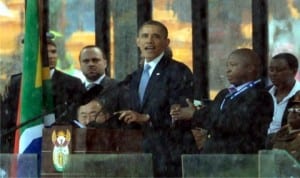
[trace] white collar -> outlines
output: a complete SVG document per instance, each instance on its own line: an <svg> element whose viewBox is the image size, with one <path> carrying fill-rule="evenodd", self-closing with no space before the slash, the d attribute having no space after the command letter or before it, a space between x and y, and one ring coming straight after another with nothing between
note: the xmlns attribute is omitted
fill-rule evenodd
<svg viewBox="0 0 300 178"><path fill-rule="evenodd" d="M164 52L161 53L161 54L152 60L153 61L147 62L146 58L144 61L144 68L147 64L148 65L152 68L149 69L149 76L150 74L150 77L153 72L155 68L160 61L164 55Z"/></svg>
<svg viewBox="0 0 300 178"><path fill-rule="evenodd" d="M98 84L99 85L102 81L106 75L104 74L97 79L98 80L93 81L89 81L86 79L84 83L85 84L85 88L86 88L91 84Z"/></svg>
<svg viewBox="0 0 300 178"><path fill-rule="evenodd" d="M51 68L53 69L50 69L50 77L52 80L53 75L55 71L55 68Z"/></svg>
<svg viewBox="0 0 300 178"><path fill-rule="evenodd" d="M289 92L287 96L285 96L281 102L289 100L290 98L294 96L296 92L300 90L300 82L296 80L296 81L293 87L290 92ZM275 93L277 88L274 84L269 90L269 92L273 95L271 96L275 96Z"/></svg>

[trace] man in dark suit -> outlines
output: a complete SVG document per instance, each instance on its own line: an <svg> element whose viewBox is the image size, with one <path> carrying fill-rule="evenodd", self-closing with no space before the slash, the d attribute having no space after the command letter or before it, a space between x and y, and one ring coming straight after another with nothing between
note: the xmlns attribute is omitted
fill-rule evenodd
<svg viewBox="0 0 300 178"><path fill-rule="evenodd" d="M192 120L196 125L208 130L209 136L204 144L203 153L255 154L260 150L265 148L265 141L269 124L271 122L273 114L273 99L266 89L264 88L260 78L261 72L261 65L259 57L253 50L245 48L234 50L230 55L227 61L227 77L232 87L221 90L210 104L198 110L193 105L190 101L188 101L189 107L178 108L171 111L171 114L174 119Z"/></svg>
<svg viewBox="0 0 300 178"><path fill-rule="evenodd" d="M87 101L83 103L88 103L88 102L96 97L100 97L103 95L113 93L109 90L111 90L116 86L117 82L113 79L107 76L105 72L107 67L107 61L106 56L103 52L102 49L97 46L93 45L89 45L84 47L83 47L80 52L79 57L80 67L82 72L85 77L84 85L86 91L91 91L85 95L85 98L83 99Z"/></svg>
<svg viewBox="0 0 300 178"><path fill-rule="evenodd" d="M48 58L49 62L50 74L52 82L53 96L54 105L56 108L55 114L56 124L67 124L71 120L76 118L76 108L71 106L77 104L81 98L80 98L84 90L82 83L80 79L72 76L60 71L55 68L57 63L57 49L56 45L52 40L48 39L47 42Z"/></svg>
<svg viewBox="0 0 300 178"><path fill-rule="evenodd" d="M176 61L166 54L165 50L169 48L168 29L161 23L157 21L148 21L140 28L137 39L137 45L141 51L141 55L144 58L140 67L127 78L126 85L127 93L125 92L122 94L128 98L124 101L127 105L127 110L118 111L120 115L119 119L127 123L131 123L140 124L144 134L143 146L146 153L152 153L155 177L177 177L181 176L180 154L196 150L195 141L189 127L189 123L173 123L169 111L172 104L184 104L185 98L193 98L193 75L187 66L182 63ZM144 79L148 77L148 82Z"/></svg>
<svg viewBox="0 0 300 178"><path fill-rule="evenodd" d="M78 102L78 97L82 95L83 87L80 79L71 76L60 71L55 69L57 58L57 52L56 45L51 39L47 39L47 45L49 62L51 81L52 79L52 91L55 110L54 113L56 117L51 117L52 121L47 121L50 126L54 122L57 124L64 124L68 123L72 118L76 118L76 112L75 107L68 107L74 105ZM18 103L20 96L20 92L22 73L18 74L12 75L9 83L6 90L2 103L3 104L2 109L1 125L1 129L6 131L16 126L17 113L18 107ZM3 146L1 151L11 153L13 152L14 138L14 131L3 136L2 142L6 145L5 149Z"/></svg>
<svg viewBox="0 0 300 178"><path fill-rule="evenodd" d="M5 134L4 131L15 126L16 125L16 121L18 106L18 100L20 96L19 94L20 90L21 77L21 73L10 76L11 77L9 83L6 87L5 90L2 100L1 111L2 109L1 116L1 121L0 119L1 125L1 130L2 134ZM12 153L13 151L14 139L14 132L12 132L2 136L1 141L1 152L4 153Z"/></svg>

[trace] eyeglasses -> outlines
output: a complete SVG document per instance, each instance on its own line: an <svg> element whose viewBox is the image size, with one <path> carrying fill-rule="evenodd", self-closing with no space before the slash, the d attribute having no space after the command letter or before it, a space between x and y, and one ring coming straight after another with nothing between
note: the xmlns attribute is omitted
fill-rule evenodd
<svg viewBox="0 0 300 178"><path fill-rule="evenodd" d="M288 112L291 112L300 113L300 108L290 108L289 107Z"/></svg>

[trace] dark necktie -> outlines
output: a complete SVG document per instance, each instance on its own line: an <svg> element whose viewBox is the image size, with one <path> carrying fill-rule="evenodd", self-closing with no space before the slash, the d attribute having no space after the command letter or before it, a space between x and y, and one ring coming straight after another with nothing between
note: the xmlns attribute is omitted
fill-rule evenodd
<svg viewBox="0 0 300 178"><path fill-rule="evenodd" d="M148 65L145 65L141 78L139 86L139 98L141 103L143 102L144 94L150 77L149 71L151 67L151 66L147 64Z"/></svg>
<svg viewBox="0 0 300 178"><path fill-rule="evenodd" d="M89 90L98 84L94 83L91 83L87 85L86 89Z"/></svg>

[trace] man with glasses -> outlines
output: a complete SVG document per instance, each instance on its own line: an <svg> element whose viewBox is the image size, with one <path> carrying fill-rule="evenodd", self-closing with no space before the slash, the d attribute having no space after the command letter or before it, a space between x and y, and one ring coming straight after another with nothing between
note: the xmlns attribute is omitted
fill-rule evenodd
<svg viewBox="0 0 300 178"><path fill-rule="evenodd" d="M93 98L89 103L79 106L78 110L77 111L77 120L74 120L74 122L77 127L84 128L88 127L101 128L120 128L121 123L116 117L112 117L110 109L108 103L106 103L105 99L101 98L103 99Z"/></svg>

